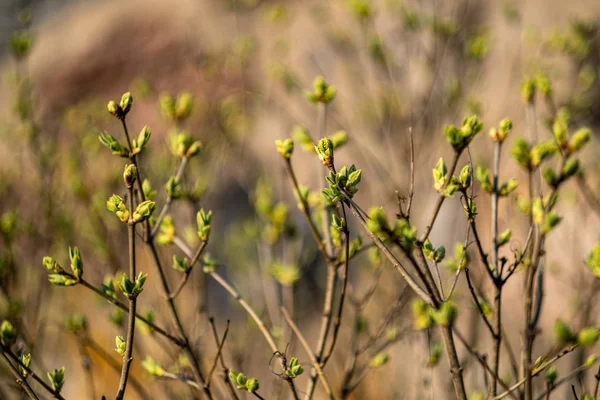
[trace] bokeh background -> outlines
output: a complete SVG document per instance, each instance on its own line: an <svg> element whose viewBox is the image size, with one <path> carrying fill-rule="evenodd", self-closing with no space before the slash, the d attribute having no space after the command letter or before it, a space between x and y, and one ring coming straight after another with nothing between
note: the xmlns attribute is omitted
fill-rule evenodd
<svg viewBox="0 0 600 400"><path fill-rule="evenodd" d="M3 0L0 5L0 73L0 203L2 234L0 257L0 318L12 320L19 332L19 348L33 352L33 368L41 373L66 366L65 398L111 398L117 386L121 359L114 351L114 336L125 334L124 316L83 287L50 287L40 259L51 254L66 266L68 246L80 246L88 280L99 285L107 275L127 270L127 236L124 227L104 206L109 195L122 192L121 175L123 160L111 155L96 139L102 131L121 137L119 122L106 112L106 103L130 90L135 102L127 122L134 133L147 124L153 129L149 149L140 160L144 172L156 190L159 208L166 197L162 185L177 171L178 161L168 150L167 135L173 129L186 130L204 145L199 156L192 160L184 176L185 198L175 204L172 214L179 236L194 246L195 212L201 207L214 211L209 253L220 262L218 268L261 316L289 355L297 355L308 372L310 362L278 312L280 303L289 307L312 347L316 345L325 285L325 267L295 201L284 165L272 142L291 136L296 124L305 127L315 139L320 133L316 107L302 95L318 74L337 87L338 95L328 110L326 135L345 130L349 143L336 154L336 164L354 164L364 171L357 202L365 208L382 205L390 217L397 211L397 192L406 196L409 186L409 127L415 141L416 191L412 222L423 230L435 200L430 172L439 157L451 158L451 149L443 137L444 124L459 124L466 115L479 114L487 129L508 116L514 125L501 165L503 178L527 179L507 151L515 137L528 137L525 107L519 88L524 77L543 73L552 83L552 97L537 96L536 122L539 138L549 138L548 121L561 106L570 109L575 127L589 126L596 134L581 156L587 186L600 197L599 159L600 97L600 3L594 0L460 1L422 0L325 1L193 0L163 1L35 1ZM363 310L347 304L337 350L325 371L335 390L340 391L357 323L362 343L377 342L360 357L353 399L453 398L446 360L430 363L439 340L435 332L414 331L406 285L389 264L364 255L350 265L350 281L357 298L367 294L375 281L379 283ZM599 235L600 218L573 182L564 188L558 209L565 220L547 241L545 295L535 358L553 348L552 325L560 317L576 328L597 323L594 299L598 287L583 261ZM244 312L223 289L197 269L176 302L205 370L217 351L207 318L214 317L221 333L228 318L232 326L223 351L229 367L260 379L262 396L269 399L289 397L266 342ZM152 378L138 363L148 354L168 369L190 376L179 351L154 334L139 334L135 342L133 380L126 398L194 398L198 395L181 382ZM138 307L141 313L151 312L157 324L173 331L154 264L140 245L138 268L150 276ZM464 240L467 223L458 198L446 202L430 239L452 254L455 244ZM462 307L457 326L480 352L490 351L490 344L461 278L454 298ZM522 277L515 276L505 294L505 338L519 354L521 328ZM500 224L513 230L512 244L503 250L506 257L525 241L528 226L516 199L528 191L524 183L500 208ZM317 192L324 184L325 171L313 152L303 152L298 142L293 160L299 181ZM192 114L180 127L161 114L159 97L189 92L194 96ZM473 358L457 344L465 366L468 391L475 396L486 391L483 375ZM470 149L475 165L491 166L492 144L483 133ZM260 212L263 202L288 205L287 221L280 227ZM4 365L0 369L0 398L21 398L20 390ZM489 245L489 197L480 192L478 208L483 241ZM17 31L33 34L31 50L19 56L11 49ZM563 372L580 365L594 349L579 350L558 365ZM174 247L160 248L170 283L175 286L180 273L170 267ZM470 268L482 292L492 292L476 260ZM390 357L386 365L370 369L370 361L381 351ZM501 372L514 382L508 362L503 356ZM81 314L88 320L85 329L72 328ZM594 372L585 372L578 378L591 385ZM445 284L451 284L452 268L442 270ZM306 373L297 380L300 391L305 389ZM24 9L31 10L32 22L22 20ZM215 383L217 392L228 398L221 384ZM351 223L353 237L360 227ZM325 398L320 387L315 398Z"/></svg>

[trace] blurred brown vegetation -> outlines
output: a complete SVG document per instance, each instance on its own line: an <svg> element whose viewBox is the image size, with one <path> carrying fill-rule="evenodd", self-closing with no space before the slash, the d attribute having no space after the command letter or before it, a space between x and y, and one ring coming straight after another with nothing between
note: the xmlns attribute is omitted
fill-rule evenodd
<svg viewBox="0 0 600 400"><path fill-rule="evenodd" d="M568 106L578 126L587 125L600 132L600 38L595 31L580 47L566 48L563 37L576 35L576 21L599 25L600 2L586 1L372 1L373 16L361 20L345 1L155 1L72 2L40 18L33 7L34 44L30 55L18 63L7 51L2 62L3 79L0 100L0 205L3 233L0 261L0 318L13 321L22 338L18 345L31 350L35 368L42 372L66 365L65 398L96 398L113 395L120 374L97 352L65 327L64 320L73 313L86 315L90 340L120 365L113 337L124 332L113 307L82 288L50 287L40 260L49 253L66 264L68 245L81 248L89 281L100 283L105 275L127 270L127 233L106 209L105 200L113 193L121 193L121 161L102 148L96 137L104 130L119 136L119 123L106 113L105 103L130 90L136 101L128 122L135 133L148 124L154 133L141 163L158 194L158 207L166 197L162 186L178 167L165 142L172 124L161 115L157 96L190 91L195 97L192 115L182 128L203 142L203 150L186 171L184 184L197 195L178 204L173 214L181 235L193 242L195 213L200 206L215 213L209 250L221 263L220 269L275 332L280 332L280 347L297 356L308 372L310 363L278 313L269 310L290 294L268 272L273 259L299 265L301 277L292 288L294 317L313 346L318 333L325 272L303 217L296 209L292 189L272 141L289 136L296 123L318 134L316 111L301 95L317 74L338 87L338 98L328 114L327 134L344 129L350 142L339 154L340 165L353 163L364 170L358 203L381 206L390 214L397 208L395 191L407 194L409 181L409 126L415 134L417 176L413 223L423 230L436 195L431 185L431 170L440 156L449 157L450 149L442 135L444 123L459 124L464 115L479 114L488 129L504 117L513 119L515 137L527 135L525 110L519 89L524 76L542 72L552 80L554 104L538 100L537 126L540 137L551 137L546 124L555 107ZM558 210L565 220L548 240L544 305L535 355L553 347L551 327L558 316L578 327L597 324L594 296L598 289L583 261L599 234L599 216L593 213L574 184L567 185ZM288 398L285 385L269 369L271 352L251 321L222 288L196 270L177 302L195 348L208 370L216 349L206 317L214 317L222 332L226 319L232 322L224 353L230 367L259 378L265 399ZM427 368L428 348L439 339L413 329L409 307L402 307L389 322L403 337L385 352L391 357L387 365L370 371L351 398L453 398L446 361ZM371 335L406 288L400 276L386 264L373 268L365 257L351 266L350 281L360 295L380 273L378 290L362 313ZM272 185L272 200L287 202L293 227L276 246L264 245L265 224L254 209L258 181ZM197 395L181 383L151 379L134 360L133 376L140 384L127 389L129 398L174 398L192 398ZM450 250L463 239L467 224L459 202L447 200L430 240ZM139 312L152 311L159 326L173 329L149 255L139 250L139 269L149 274ZM165 366L182 369L178 350L155 335L138 335L134 351L136 362L149 354ZM520 347L522 280L514 279L505 296L505 337L516 350ZM455 300L463 305L457 326L483 352L490 346L461 280ZM337 351L325 370L336 391L341 383L354 316L347 308ZM302 153L297 143L295 162L299 180L317 191L324 183L324 172L313 153ZM499 218L513 229L513 241L523 244L529 226L512 198L503 202ZM600 194L598 135L581 156L589 186ZM459 344L469 393L486 392L482 373ZM19 120L14 106L22 87L16 84L29 75L33 91L33 104L26 120ZM480 138L471 149L475 164L491 165L492 143ZM0 369L0 398L19 398L20 392L8 370ZM527 179L508 154L502 161L503 178ZM580 364L593 349L585 349L558 365L568 371ZM489 220L489 200L478 202L479 219ZM473 265L474 278L484 285L480 265ZM168 267L168 279L177 283L178 272ZM170 266L172 251L164 251L165 265ZM483 240L489 242L488 225L483 225ZM301 376L297 387L304 391L306 376ZM503 357L502 375L511 374ZM443 272L448 285L453 272ZM593 381L592 371L582 378Z"/></svg>

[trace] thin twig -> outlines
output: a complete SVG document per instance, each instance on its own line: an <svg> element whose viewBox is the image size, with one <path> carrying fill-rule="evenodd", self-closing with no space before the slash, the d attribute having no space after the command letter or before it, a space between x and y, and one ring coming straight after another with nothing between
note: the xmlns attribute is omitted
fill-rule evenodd
<svg viewBox="0 0 600 400"><path fill-rule="evenodd" d="M508 391L510 391L510 389L507 385L488 364L485 360L484 356L480 354L470 345L468 343L462 334L458 330L454 329L454 332L459 340L464 346L470 354L474 356L475 358L490 375L495 379ZM510 393L506 393L514 398L516 397Z"/></svg>
<svg viewBox="0 0 600 400"><path fill-rule="evenodd" d="M298 338L304 349L311 361L318 374L319 378L322 383L324 388L330 399L336 399L327 380L318 362L310 348L308 343L296 325L291 318L287 310L283 307L281 307L281 310L287 323L288 323Z"/></svg>
<svg viewBox="0 0 600 400"><path fill-rule="evenodd" d="M388 259L406 281L410 287L414 290L416 294L428 304L433 306L434 304L432 299L418 284L406 270L398 260L378 237L370 231L363 217L358 210L353 200L348 196L342 192L346 197L347 202L351 211L358 219L365 232Z"/></svg>
<svg viewBox="0 0 600 400"><path fill-rule="evenodd" d="M531 376L532 378L538 375L549 367L561 358L570 353L580 346L578 344L574 344L564 349L555 356L536 369L532 370ZM525 377L513 385L506 391L496 396L493 400L499 400L509 395L514 391L521 387L529 378Z"/></svg>
<svg viewBox="0 0 600 400"><path fill-rule="evenodd" d="M347 226L347 219L345 207L342 203L342 209L345 227L344 231L345 237L345 261L343 270L343 274L338 311L334 323L332 337L328 350L320 360L321 366L325 366L332 354L338 337L343 312L345 296L346 296L346 289L348 281L349 256L350 240L350 235Z"/></svg>
<svg viewBox="0 0 600 400"><path fill-rule="evenodd" d="M59 392L55 390L49 385L45 381L45 380L38 375L29 367L23 364L23 363L14 353L5 347L2 349L2 353L12 360L16 364L26 371L29 376L30 376L49 392L53 397L59 400L65 400L63 396Z"/></svg>
<svg viewBox="0 0 600 400"><path fill-rule="evenodd" d="M429 236L439 213L442 205L447 197L442 193L439 194L431 216L427 225L426 229L423 234L419 239L419 243L424 243ZM456 168L459 159L461 154L460 152L454 152L453 159L449 170L448 171L448 177L452 177ZM448 178L444 184L443 189L445 189L450 180Z"/></svg>
<svg viewBox="0 0 600 400"><path fill-rule="evenodd" d="M413 131L412 127L409 127L410 152L410 184L408 200L406 212L406 216L408 220L410 220L410 216L415 188L415 165L414 142Z"/></svg>
<svg viewBox="0 0 600 400"><path fill-rule="evenodd" d="M589 368L585 363L576 368L568 374L553 384L551 388L548 389L536 398L536 400L542 400L545 396L549 397L550 393L560 386L579 374L581 372Z"/></svg>
<svg viewBox="0 0 600 400"><path fill-rule="evenodd" d="M169 340L175 344L180 347L186 346L183 340L169 333L161 327L157 326L154 322L150 321L140 314L136 314L136 318L151 327L155 331ZM116 306L125 312L129 312L129 309L127 305L100 290L85 280L80 277L79 283L90 290L104 298L110 303ZM73 276L65 272L64 275L74 278Z"/></svg>
<svg viewBox="0 0 600 400"><path fill-rule="evenodd" d="M223 336L218 345L218 349L211 368L208 374L205 385L206 388L209 388L211 379L214 372L217 366L218 361L221 357L221 355L230 326L230 320L227 320L227 322L225 330L223 334Z"/></svg>
<svg viewBox="0 0 600 400"><path fill-rule="evenodd" d="M218 358L220 362L222 370L222 377L223 381L226 385L229 391L229 393L232 399L239 400L239 398L233 385L231 381L228 376L228 372L229 370L225 363L222 350ZM214 318L210 317L209 321L215 342L219 347L219 335L215 323Z"/></svg>
<svg viewBox="0 0 600 400"><path fill-rule="evenodd" d="M150 235L152 239L157 233L160 228L161 223L166 215L168 214L170 208L173 201L172 195L169 195L152 229ZM189 159L185 156L183 156L177 173L174 180L178 183L180 182Z"/></svg>
<svg viewBox="0 0 600 400"><path fill-rule="evenodd" d="M195 254L190 262L189 267L185 272L180 282L174 291L167 296L171 299L175 299L179 294L187 282L194 266L195 266L207 244L207 241L202 241Z"/></svg>
<svg viewBox="0 0 600 400"><path fill-rule="evenodd" d="M14 366L4 352L2 352L2 356L4 359L7 365L15 377L16 381L23 389L31 399L38 400L37 396L26 380L21 375L18 369L14 367Z"/></svg>
<svg viewBox="0 0 600 400"><path fill-rule="evenodd" d="M137 295L134 295L128 298L129 304L128 323L126 341L126 349L123 358L123 364L116 400L121 400L124 398L131 365L133 357L133 349L136 317L135 319L136 309ZM129 259L129 280L133 283L136 279L136 264L135 241L135 223L132 217L134 210L134 205L133 186L128 187L128 198L130 214L128 224Z"/></svg>
<svg viewBox="0 0 600 400"><path fill-rule="evenodd" d="M248 303L244 300L236 289L221 276L216 271L208 272L211 277L225 289L244 309L255 322L260 330L272 351L274 352L278 351L277 347L273 338L269 332L261 318L256 313ZM184 241L177 237L175 237L173 243L189 257L192 257L191 250L185 243Z"/></svg>

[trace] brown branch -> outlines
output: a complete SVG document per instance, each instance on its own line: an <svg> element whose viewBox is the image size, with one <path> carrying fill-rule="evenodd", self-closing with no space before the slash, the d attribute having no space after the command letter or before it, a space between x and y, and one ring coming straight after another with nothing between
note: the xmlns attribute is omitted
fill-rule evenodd
<svg viewBox="0 0 600 400"><path fill-rule="evenodd" d="M16 381L22 388L31 399L38 400L37 396L26 380L21 375L17 368L15 368L9 359L3 351L2 356L10 370L15 377Z"/></svg>
<svg viewBox="0 0 600 400"><path fill-rule="evenodd" d="M218 361L222 358L221 356L222 352L228 332L229 332L230 322L228 319L227 322L225 330L222 338L218 344L218 349L211 368L207 377L205 385L206 388L209 388L211 379L214 372L217 366Z"/></svg>
<svg viewBox="0 0 600 400"><path fill-rule="evenodd" d="M322 383L324 388L330 399L335 400L335 397L327 380L318 362L310 348L308 343L296 325L291 318L287 310L283 307L280 308L287 322L298 338L318 374L319 378Z"/></svg>

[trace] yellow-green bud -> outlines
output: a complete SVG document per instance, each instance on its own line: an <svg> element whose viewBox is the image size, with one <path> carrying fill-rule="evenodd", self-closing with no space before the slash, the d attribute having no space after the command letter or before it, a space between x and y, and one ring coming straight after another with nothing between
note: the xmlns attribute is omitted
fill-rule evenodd
<svg viewBox="0 0 600 400"><path fill-rule="evenodd" d="M0 342L3 346L8 347L12 346L15 343L17 335L16 329L14 327L7 319L0 325Z"/></svg>
<svg viewBox="0 0 600 400"><path fill-rule="evenodd" d="M294 149L294 142L290 139L287 139L283 140L276 140L275 143L277 149L280 154L286 159L290 159Z"/></svg>
<svg viewBox="0 0 600 400"><path fill-rule="evenodd" d="M123 94L119 105L122 111L124 117L130 110L132 105L133 99L133 98L130 92L127 92Z"/></svg>
<svg viewBox="0 0 600 400"><path fill-rule="evenodd" d="M74 248L69 248L69 255L71 263L71 268L75 277L79 280L83 274L83 264L80 252L78 248L76 247L72 247Z"/></svg>
<svg viewBox="0 0 600 400"><path fill-rule="evenodd" d="M187 92L182 92L177 98L175 109L175 116L177 120L184 120L190 115L193 103L193 97L191 93Z"/></svg>
<svg viewBox="0 0 600 400"><path fill-rule="evenodd" d="M122 118L123 113L122 110L119 105L115 104L117 103L113 101L109 101L108 105L107 106L108 112L112 115L117 118Z"/></svg>
<svg viewBox="0 0 600 400"><path fill-rule="evenodd" d="M577 339L577 343L583 346L590 346L594 345L597 341L599 337L599 333L597 329L593 327L588 327L582 329L578 334Z"/></svg>
<svg viewBox="0 0 600 400"><path fill-rule="evenodd" d="M52 257L47 256L43 258L43 264L46 269L51 272L59 274L63 273L64 271L57 261L52 258Z"/></svg>
<svg viewBox="0 0 600 400"><path fill-rule="evenodd" d="M134 164L128 164L130 165L126 165L124 170L123 177L125 185L127 188L131 188L135 182L136 180L137 174L137 170Z"/></svg>
<svg viewBox="0 0 600 400"><path fill-rule="evenodd" d="M146 200L138 205L132 215L134 223L141 222L148 219L152 214L155 208L155 202L150 200Z"/></svg>
<svg viewBox="0 0 600 400"><path fill-rule="evenodd" d="M319 142L315 147L315 150L319 158L324 165L328 167L332 167L334 162L334 151L333 144L331 140L327 138L322 138Z"/></svg>
<svg viewBox="0 0 600 400"><path fill-rule="evenodd" d="M116 346L115 350L120 356L124 356L126 351L126 342L123 336L116 336L115 338L115 342Z"/></svg>
<svg viewBox="0 0 600 400"><path fill-rule="evenodd" d="M591 134L591 130L588 128L581 128L573 134L569 143L568 148L570 152L574 152L579 150L590 140Z"/></svg>

